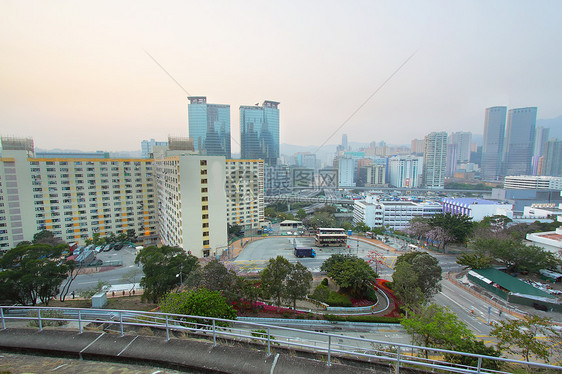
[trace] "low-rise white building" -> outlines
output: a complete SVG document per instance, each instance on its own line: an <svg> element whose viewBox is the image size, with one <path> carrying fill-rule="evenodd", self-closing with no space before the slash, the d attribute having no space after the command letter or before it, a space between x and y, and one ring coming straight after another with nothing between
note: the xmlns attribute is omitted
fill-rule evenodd
<svg viewBox="0 0 562 374"><path fill-rule="evenodd" d="M442 209L441 204L432 202L417 203L410 201L377 201L376 197L369 196L366 200L357 200L354 204L353 219L354 223L364 222L368 227L378 227L382 226L399 230L407 228L413 218L418 217L428 218L435 214L441 213Z"/></svg>
<svg viewBox="0 0 562 374"><path fill-rule="evenodd" d="M524 175L520 176L506 176L504 180L504 189L535 189L558 190L562 190L562 177L542 176L537 176Z"/></svg>
<svg viewBox="0 0 562 374"><path fill-rule="evenodd" d="M471 217L475 221L481 221L484 217L488 216L501 215L506 216L509 218L513 218L513 206L510 204L503 204L499 202L481 199L471 198L443 198L442 201L443 209L443 213L460 214Z"/></svg>

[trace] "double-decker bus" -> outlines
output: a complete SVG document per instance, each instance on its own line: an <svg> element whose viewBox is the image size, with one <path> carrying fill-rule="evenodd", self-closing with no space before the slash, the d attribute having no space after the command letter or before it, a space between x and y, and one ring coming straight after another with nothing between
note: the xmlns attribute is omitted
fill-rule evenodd
<svg viewBox="0 0 562 374"><path fill-rule="evenodd" d="M329 246L334 246L338 247L341 246L345 247L347 242L347 235L343 228L318 228L316 234L315 240L316 246L320 247Z"/></svg>

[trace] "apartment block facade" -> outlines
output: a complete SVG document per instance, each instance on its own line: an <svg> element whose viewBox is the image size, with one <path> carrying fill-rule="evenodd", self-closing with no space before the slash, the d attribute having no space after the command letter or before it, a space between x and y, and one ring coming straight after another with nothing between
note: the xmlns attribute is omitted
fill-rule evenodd
<svg viewBox="0 0 562 374"><path fill-rule="evenodd" d="M228 225L238 225L248 229L261 227L264 220L264 172L264 160L230 159L226 161L226 182L225 180L227 221Z"/></svg>
<svg viewBox="0 0 562 374"><path fill-rule="evenodd" d="M10 249L23 240L31 240L36 232L46 229L68 242L83 242L97 233L101 236L127 231L133 229L138 237L148 243L156 239L158 232L156 213L156 195L153 180L152 160L147 159L71 158L35 158L32 150L11 150L4 148L0 162L0 207L0 249Z"/></svg>

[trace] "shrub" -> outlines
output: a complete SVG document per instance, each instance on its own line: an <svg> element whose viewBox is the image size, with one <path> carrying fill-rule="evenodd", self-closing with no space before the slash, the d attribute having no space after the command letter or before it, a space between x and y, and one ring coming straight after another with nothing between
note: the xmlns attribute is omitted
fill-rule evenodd
<svg viewBox="0 0 562 374"><path fill-rule="evenodd" d="M68 321L64 320L66 318L63 312L59 310L41 310L41 316L42 320L41 323L43 327L52 326L62 326L68 323ZM38 310L32 310L27 313L27 317L38 318ZM32 327L39 327L38 319L34 319L29 321L28 325ZM46 318L55 318L59 320L43 320Z"/></svg>
<svg viewBox="0 0 562 374"><path fill-rule="evenodd" d="M328 285L328 278L324 278L321 282L321 285L323 285L327 287Z"/></svg>
<svg viewBox="0 0 562 374"><path fill-rule="evenodd" d="M332 306L350 307L352 306L352 302L351 301L347 296L340 294L336 292L330 292L327 302L331 307Z"/></svg>

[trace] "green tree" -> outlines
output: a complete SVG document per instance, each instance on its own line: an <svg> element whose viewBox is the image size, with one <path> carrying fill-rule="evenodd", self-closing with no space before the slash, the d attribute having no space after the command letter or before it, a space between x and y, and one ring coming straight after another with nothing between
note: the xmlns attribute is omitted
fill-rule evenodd
<svg viewBox="0 0 562 374"><path fill-rule="evenodd" d="M361 221L356 224L354 228L354 231L359 232L367 232L371 231L371 228L365 224L365 223Z"/></svg>
<svg viewBox="0 0 562 374"><path fill-rule="evenodd" d="M458 257L456 262L461 265L465 266L465 268L476 269L482 269L489 268L493 262L493 258L487 256L480 252L476 252L472 253L463 253Z"/></svg>
<svg viewBox="0 0 562 374"><path fill-rule="evenodd" d="M297 219L302 220L306 218L307 216L307 214L304 209L300 208L297 212L296 214L296 218L299 218Z"/></svg>
<svg viewBox="0 0 562 374"><path fill-rule="evenodd" d="M490 238L477 238L472 244L479 256L486 256L498 260L502 265L506 266L509 272L517 272L526 271L535 273L544 268L555 268L560 262L553 253L536 246L529 246L516 239L506 239L494 237Z"/></svg>
<svg viewBox="0 0 562 374"><path fill-rule="evenodd" d="M67 245L32 244L19 246L9 250L0 259L0 268L4 269L0 274L0 293L3 299L25 305L35 305L39 301L47 305L51 299L57 296L60 290L60 286L74 268L74 261L61 261L62 252L68 249ZM43 241L42 237L38 241Z"/></svg>
<svg viewBox="0 0 562 374"><path fill-rule="evenodd" d="M239 236L241 236L243 231L241 226L239 225L230 225L229 223L228 228L228 234L229 238L233 238Z"/></svg>
<svg viewBox="0 0 562 374"><path fill-rule="evenodd" d="M409 262L403 261L396 265L392 276L393 280L392 285L392 289L396 297L406 306L407 310L411 310L415 312L419 311L419 309L425 302L425 296L418 284L418 273Z"/></svg>
<svg viewBox="0 0 562 374"><path fill-rule="evenodd" d="M440 227L446 231L450 235L452 242L465 243L473 228L472 218L461 214L452 214L448 212L444 214L437 214L429 218L429 225L433 228Z"/></svg>
<svg viewBox="0 0 562 374"><path fill-rule="evenodd" d="M62 239L58 238L55 237L54 233L48 230L42 230L42 231L35 233L33 239L33 244L46 244L50 245L54 247L61 244L65 244L65 243Z"/></svg>
<svg viewBox="0 0 562 374"><path fill-rule="evenodd" d="M211 291L220 291L226 299L230 302L240 298L236 290L236 274L232 271L227 269L222 263L215 259L213 259L207 263L204 267L199 267L190 273L186 282L187 286L193 289L201 288L205 288Z"/></svg>
<svg viewBox="0 0 562 374"><path fill-rule="evenodd" d="M550 351L562 341L562 336L553 327L552 321L548 318L533 315L529 316L525 316L524 319L508 320L501 321L495 324L493 329L489 334L498 338L498 346L501 350L505 350L513 354L520 354L527 361L529 361L530 356L533 355L548 362L550 358ZM544 339L538 338L544 335Z"/></svg>
<svg viewBox="0 0 562 374"><path fill-rule="evenodd" d="M192 316L201 316L206 317L228 319L232 320L236 319L236 313L232 305L229 305L219 291L211 291L201 287L200 289L187 292L173 293L169 293L163 298L159 304L160 310L165 313L182 314ZM191 322L208 325L212 324L212 320L208 319L198 319L185 317L184 320ZM225 327L228 326L228 322L216 321L216 325Z"/></svg>
<svg viewBox="0 0 562 374"><path fill-rule="evenodd" d="M367 289L378 276L376 273L367 262L354 256L344 257L337 256L333 259L334 255L323 263L322 270L326 271L328 276L333 279L338 286L347 292L357 297L361 297L364 296ZM325 267L326 261L329 262Z"/></svg>
<svg viewBox="0 0 562 374"><path fill-rule="evenodd" d="M292 266L292 267L287 276L286 283L286 288L284 294L285 299L293 304L293 308L296 309L296 300L304 298L308 294L313 280L312 273L303 265L299 261Z"/></svg>
<svg viewBox="0 0 562 374"><path fill-rule="evenodd" d="M342 263L348 260L349 259L357 259L357 256L348 254L342 254L336 253L338 254L334 254L322 263L321 267L321 271L328 272L331 267L335 264L338 263Z"/></svg>
<svg viewBox="0 0 562 374"><path fill-rule="evenodd" d="M414 343L428 347L451 349L462 343L464 339L473 339L474 336L468 327L453 313L447 308L434 304L429 304L421 309L419 313L411 313L407 318L403 318L401 322L402 325L408 333L412 334L412 339ZM426 350L426 358L428 353Z"/></svg>
<svg viewBox="0 0 562 374"><path fill-rule="evenodd" d="M181 248L165 246L160 247L150 246L141 250L134 261L138 264L142 264L144 275L140 283L144 288L143 300L149 300L156 302L165 294L179 285L182 280L186 280L189 273L199 266L197 258L188 254Z"/></svg>
<svg viewBox="0 0 562 374"><path fill-rule="evenodd" d="M292 267L288 260L281 256L278 256L274 259L270 259L267 265L260 273L261 286L264 296L273 298L279 310L281 305L281 301L285 294L285 284L287 277L290 272Z"/></svg>
<svg viewBox="0 0 562 374"><path fill-rule="evenodd" d="M399 256L396 261L395 267L397 268L404 262L411 264L411 269L416 272L417 278L417 285L423 294L426 301L429 301L437 293L441 290L440 282L442 278L442 270L437 259L425 252L411 252ZM393 281L402 281L398 278L404 273L400 273L395 276L393 274Z"/></svg>
<svg viewBox="0 0 562 374"><path fill-rule="evenodd" d="M303 222L307 227L316 227L314 228L323 227L334 227L336 224L336 220L333 214L323 211L316 212L310 217L306 218Z"/></svg>

